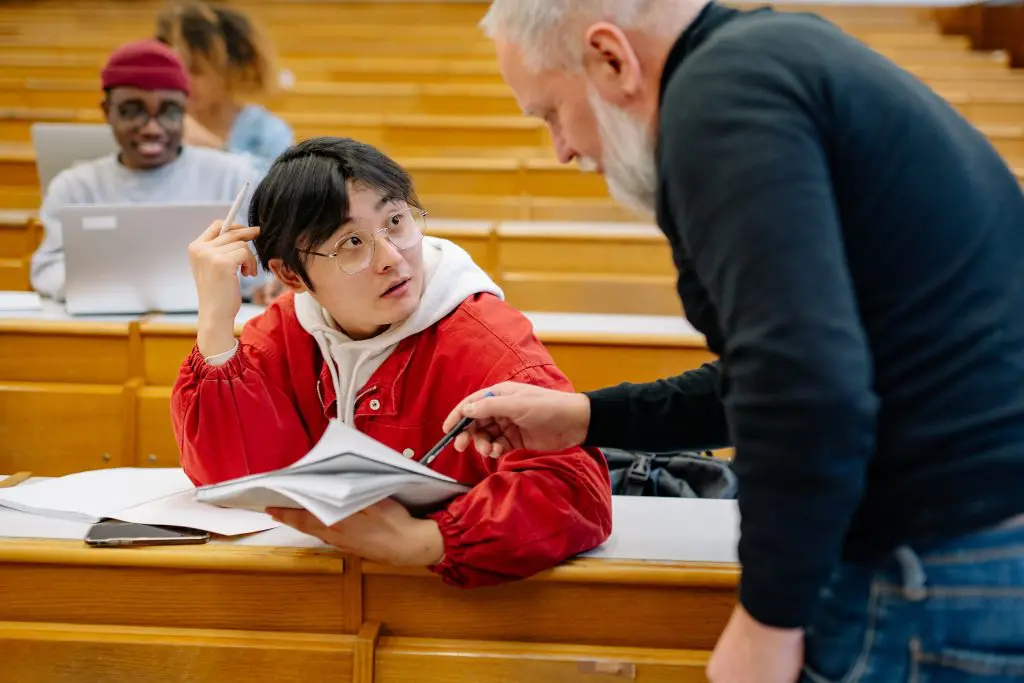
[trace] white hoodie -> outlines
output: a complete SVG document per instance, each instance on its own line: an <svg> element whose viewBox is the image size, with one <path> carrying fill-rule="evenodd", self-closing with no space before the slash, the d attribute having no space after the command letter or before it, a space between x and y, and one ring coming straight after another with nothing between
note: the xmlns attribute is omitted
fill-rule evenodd
<svg viewBox="0 0 1024 683"><path fill-rule="evenodd" d="M378 336L357 342L340 331L328 312L307 292L295 295L295 311L299 323L315 340L330 370L338 402L338 419L349 425L353 425L356 395L401 341L430 327L457 308L466 298L478 293L491 293L504 299L503 292L461 247L447 240L427 236L422 241L425 284L419 305L409 318L395 324Z"/></svg>

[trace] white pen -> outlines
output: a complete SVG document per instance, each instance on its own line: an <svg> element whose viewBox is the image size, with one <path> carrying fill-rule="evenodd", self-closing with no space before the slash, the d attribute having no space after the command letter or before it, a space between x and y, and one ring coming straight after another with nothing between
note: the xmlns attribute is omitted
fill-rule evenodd
<svg viewBox="0 0 1024 683"><path fill-rule="evenodd" d="M229 231L241 206L250 183L247 180L243 185L228 213L223 223L219 234L222 235Z"/></svg>

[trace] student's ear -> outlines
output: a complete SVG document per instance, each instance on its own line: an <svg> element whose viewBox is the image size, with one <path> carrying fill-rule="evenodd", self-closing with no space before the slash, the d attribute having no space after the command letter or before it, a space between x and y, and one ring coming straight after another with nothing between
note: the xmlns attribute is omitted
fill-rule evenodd
<svg viewBox="0 0 1024 683"><path fill-rule="evenodd" d="M639 92L642 86L642 76L639 58L625 34L619 27L607 22L597 22L588 28L585 35L585 45L583 59L584 72L588 80L606 102L621 108L626 107Z"/></svg>
<svg viewBox="0 0 1024 683"><path fill-rule="evenodd" d="M269 268L276 278L288 289L297 294L309 290L302 278L287 266L282 259L276 258L270 260L268 264Z"/></svg>
<svg viewBox="0 0 1024 683"><path fill-rule="evenodd" d="M105 98L100 102L100 107L104 115L104 119L109 122L110 116L110 104L109 99Z"/></svg>

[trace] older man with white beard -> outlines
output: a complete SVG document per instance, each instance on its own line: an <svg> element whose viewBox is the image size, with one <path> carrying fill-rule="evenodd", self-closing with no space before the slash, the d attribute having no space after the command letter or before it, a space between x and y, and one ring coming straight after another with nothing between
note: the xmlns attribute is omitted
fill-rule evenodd
<svg viewBox="0 0 1024 683"><path fill-rule="evenodd" d="M494 457L521 446L550 450L581 444L655 450L735 445L741 517L741 599L708 665L712 682L965 680L1005 681L1024 670L1024 382L1024 194L1008 168L984 137L921 82L818 17L761 10L741 12L701 0L495 0L482 25L496 42L501 70L525 113L548 123L559 159L603 172L614 198L653 214L672 245L685 312L722 361L660 382L572 395L506 383L469 397L450 414L445 429L466 415L476 422L455 444Z"/></svg>

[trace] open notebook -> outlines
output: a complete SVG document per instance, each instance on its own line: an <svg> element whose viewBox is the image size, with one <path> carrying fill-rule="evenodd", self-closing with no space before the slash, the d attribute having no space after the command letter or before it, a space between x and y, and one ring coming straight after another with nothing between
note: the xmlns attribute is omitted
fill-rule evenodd
<svg viewBox="0 0 1024 683"><path fill-rule="evenodd" d="M92 523L108 518L137 523L193 527L227 536L253 533L279 526L269 516L246 510L223 509L196 502L193 484L181 469L159 468L112 468L80 472L62 477L30 481L18 486L0 490L0 508L6 508L39 517L83 523Z"/></svg>
<svg viewBox="0 0 1024 683"><path fill-rule="evenodd" d="M411 510L429 508L469 490L467 486L403 456L379 442L333 419L321 439L307 455L288 467L199 488L195 494L198 501L225 507L262 511L269 507L304 508L326 525L331 525L386 498L393 498Z"/></svg>

